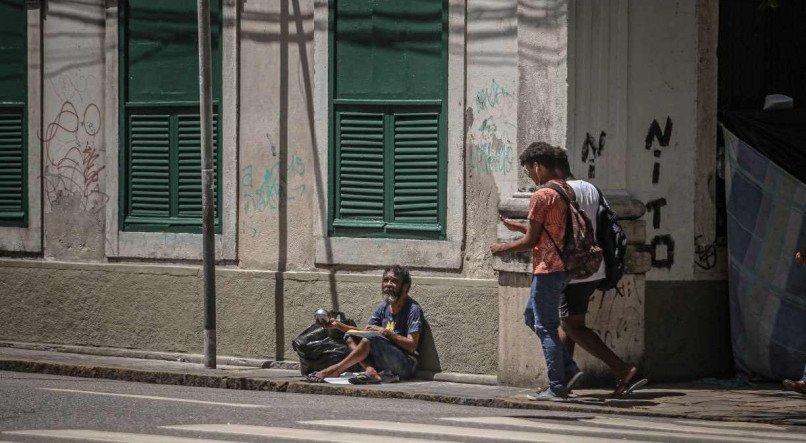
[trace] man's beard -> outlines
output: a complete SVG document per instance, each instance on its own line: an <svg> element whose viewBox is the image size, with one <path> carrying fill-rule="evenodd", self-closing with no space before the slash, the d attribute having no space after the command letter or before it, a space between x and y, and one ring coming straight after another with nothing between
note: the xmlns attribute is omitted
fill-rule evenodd
<svg viewBox="0 0 806 443"><path fill-rule="evenodd" d="M387 291L383 291L383 297L385 302L390 305L393 304L399 300L401 291L397 290L391 290Z"/></svg>

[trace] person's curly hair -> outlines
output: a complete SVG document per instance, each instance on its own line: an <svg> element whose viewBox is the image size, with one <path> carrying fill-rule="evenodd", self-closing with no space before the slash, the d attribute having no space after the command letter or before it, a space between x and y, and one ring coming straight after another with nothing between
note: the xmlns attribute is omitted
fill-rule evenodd
<svg viewBox="0 0 806 443"><path fill-rule="evenodd" d="M530 165L534 163L537 163L549 168L554 168L558 167L562 158L567 156L564 150L558 147L549 144L545 142L533 142L519 155L519 159L521 166Z"/></svg>

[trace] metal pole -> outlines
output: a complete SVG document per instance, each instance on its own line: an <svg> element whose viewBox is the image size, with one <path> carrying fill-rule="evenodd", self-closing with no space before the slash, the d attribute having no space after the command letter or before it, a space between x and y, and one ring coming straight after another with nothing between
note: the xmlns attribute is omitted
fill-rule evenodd
<svg viewBox="0 0 806 443"><path fill-rule="evenodd" d="M204 340L204 359L206 368L216 368L216 321L215 278L213 176L211 70L211 52L210 9L209 0L197 0L198 26L200 106L201 147L202 170L202 197L203 277L204 309L205 313L204 322L205 335Z"/></svg>

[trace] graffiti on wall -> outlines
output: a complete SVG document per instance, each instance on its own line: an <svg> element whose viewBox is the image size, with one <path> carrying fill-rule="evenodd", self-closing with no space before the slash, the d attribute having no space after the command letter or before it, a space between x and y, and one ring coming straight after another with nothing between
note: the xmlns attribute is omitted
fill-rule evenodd
<svg viewBox="0 0 806 443"><path fill-rule="evenodd" d="M72 195L80 195L80 206L83 211L99 212L110 199L101 186L101 176L105 169L104 159L105 151L102 145L102 112L95 100L98 86L93 76L65 75L49 83L62 102L51 118L47 118L41 138L44 158L43 175L46 213L50 211L54 202L63 196Z"/></svg>
<svg viewBox="0 0 806 443"><path fill-rule="evenodd" d="M717 258L717 244L715 239L713 242L703 244L701 240L702 235L697 235L694 240L695 242L695 254L696 254L694 262L701 270L711 270L716 266Z"/></svg>
<svg viewBox="0 0 806 443"><path fill-rule="evenodd" d="M478 125L474 124L472 115L468 135L469 157L468 162L471 171L486 174L507 174L512 171L515 157L516 127L512 120L513 96L509 91L493 79L490 84L477 91L475 102L476 110L475 121L481 122Z"/></svg>
<svg viewBox="0 0 806 443"><path fill-rule="evenodd" d="M645 140L645 149L651 151L654 158L651 179L652 184L657 185L660 179L661 165L660 161L663 148L669 147L671 141L673 124L671 119L668 115L663 130L657 120L653 119L649 126ZM670 234L659 233L654 236L649 245L649 250L651 254L653 267L670 269L674 263L675 242ZM647 214L652 213L652 227L655 231L662 229L662 208L668 205L666 198L661 197L646 202ZM657 147L653 148L657 141Z"/></svg>
<svg viewBox="0 0 806 443"><path fill-rule="evenodd" d="M645 141L645 148L652 151L655 161L653 165L652 180L652 184L658 184L660 177L660 168L661 148L668 147L671 139L673 124L671 118L667 116L665 127L662 131L658 120L653 120L649 127ZM653 150L652 149L655 140L657 140L659 146Z"/></svg>
<svg viewBox="0 0 806 443"><path fill-rule="evenodd" d="M597 141L590 133L587 133L582 147L582 162L588 164L588 178L591 179L595 178L596 166L596 159L603 154L607 134L603 131L601 131Z"/></svg>
<svg viewBox="0 0 806 443"><path fill-rule="evenodd" d="M298 183L304 176L307 169L301 157L294 155L290 160L287 168L285 181L280 178L280 162L275 162L260 173L258 168L251 164L245 166L242 171L241 180L241 187L244 211L247 215L253 212L260 212L277 209L281 200L293 201L297 197L303 194L306 189L305 183Z"/></svg>

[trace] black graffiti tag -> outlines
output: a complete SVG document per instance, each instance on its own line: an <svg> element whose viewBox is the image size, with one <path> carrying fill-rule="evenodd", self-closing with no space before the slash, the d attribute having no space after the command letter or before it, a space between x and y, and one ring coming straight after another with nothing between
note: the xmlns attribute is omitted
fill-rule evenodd
<svg viewBox="0 0 806 443"><path fill-rule="evenodd" d="M701 235L697 235L695 238L695 253L697 256L694 263L700 268L704 270L708 270L712 269L716 266L717 254L716 241L702 245L700 242Z"/></svg>
<svg viewBox="0 0 806 443"><path fill-rule="evenodd" d="M648 151L652 148L653 142L657 139L659 147L668 147L671 139L673 124L671 117L667 116L665 127L662 131L657 120L653 120L649 127L645 141L645 147ZM659 183L660 169L660 164L658 159L656 160L653 166L652 181L653 185ZM653 152L654 158L659 159L661 156L661 148L656 148Z"/></svg>
<svg viewBox="0 0 806 443"><path fill-rule="evenodd" d="M658 268L665 268L670 269L674 261L674 241L670 235L659 235L654 237L651 243L651 250L652 266ZM660 258L658 252L659 247L663 247L664 245L666 249L666 258Z"/></svg>
<svg viewBox="0 0 806 443"><path fill-rule="evenodd" d="M598 143L590 133L586 133L585 141L583 142L582 151L582 161L587 163L589 159L588 178L595 178L595 159L601 156L604 149L607 134L603 131L601 131L598 139Z"/></svg>
<svg viewBox="0 0 806 443"><path fill-rule="evenodd" d="M645 205L648 211L653 213L653 229L660 229L661 217L661 208L667 205L666 198L660 198L647 202Z"/></svg>

